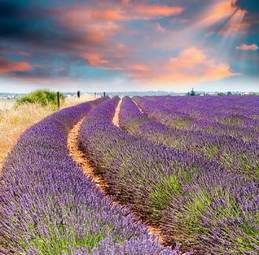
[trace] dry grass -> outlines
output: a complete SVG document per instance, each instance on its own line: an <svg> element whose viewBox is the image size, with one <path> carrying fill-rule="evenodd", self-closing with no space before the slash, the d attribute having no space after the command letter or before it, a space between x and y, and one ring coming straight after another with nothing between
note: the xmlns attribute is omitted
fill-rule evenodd
<svg viewBox="0 0 259 255"><path fill-rule="evenodd" d="M10 109L14 106L15 102L14 100L6 100L0 99L0 114L1 112L1 111L5 110L9 110Z"/></svg>
<svg viewBox="0 0 259 255"><path fill-rule="evenodd" d="M90 95L84 94L86 95L81 95L81 97L80 98L74 97L67 97L65 100L64 105L63 103L62 107L66 107L81 103L92 100L96 99L96 97L92 95Z"/></svg>
<svg viewBox="0 0 259 255"><path fill-rule="evenodd" d="M6 156L16 142L20 135L29 127L54 111L49 108L38 105L34 105L27 104L29 105L22 105L17 108L13 107L7 110L0 110L0 170L2 167L2 165ZM0 172L1 174L1 169Z"/></svg>
<svg viewBox="0 0 259 255"><path fill-rule="evenodd" d="M33 104L29 104L21 105L15 108L15 102L13 101L1 100L0 103L0 174L5 159L9 152L16 143L21 134L28 128L42 119L48 115L54 112L54 109L44 106ZM67 98L62 106L62 108L70 106L87 101L96 99L92 96L83 95L80 99L74 98L76 97Z"/></svg>

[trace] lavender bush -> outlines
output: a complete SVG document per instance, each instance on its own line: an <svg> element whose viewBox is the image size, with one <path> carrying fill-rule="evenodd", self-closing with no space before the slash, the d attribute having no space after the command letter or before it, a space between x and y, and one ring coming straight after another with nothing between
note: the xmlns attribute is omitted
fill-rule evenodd
<svg viewBox="0 0 259 255"><path fill-rule="evenodd" d="M108 192L118 198L121 202L129 205L145 219L160 226L169 244L174 245L177 241L182 244L183 249L193 248L196 254L258 254L258 249L256 239L258 232L258 204L257 198L258 194L257 181L249 180L235 171L230 171L214 160L208 160L201 155L173 149L166 146L148 141L143 133L143 137L129 134L127 130L119 129L112 124L112 119L118 98L114 98L100 104L95 110L91 112L81 126L79 141L81 150L85 152L91 159L96 168L96 172L104 177L108 184ZM138 120L141 114L135 109L128 114L132 121Z"/></svg>
<svg viewBox="0 0 259 255"><path fill-rule="evenodd" d="M13 254L43 255L64 254L128 254L132 255L143 254L178 254L177 249L173 251L168 248L163 248L154 237L148 235L146 227L135 221L127 208L112 205L112 201L104 196L90 179L85 176L82 171L72 160L69 156L67 146L67 137L70 129L97 104L107 99L102 99L94 102L80 105L62 110L48 117L25 132L19 140L6 161L1 178L0 236L1 236L0 254L8 255Z"/></svg>
<svg viewBox="0 0 259 255"><path fill-rule="evenodd" d="M258 110L259 102L259 97L229 97L225 98L219 97L140 97L135 97L134 99L144 110L149 116L164 124L174 128L189 130L200 131L206 133L224 135L228 135L248 141L255 141L259 142L259 131L258 126L259 114Z"/></svg>
<svg viewBox="0 0 259 255"><path fill-rule="evenodd" d="M155 120L148 118L147 114L141 113L134 102L130 98L126 97L122 100L120 115L120 126L126 129L130 133L147 139L159 144L163 144L177 149L203 155L210 160L215 160L222 164L225 168L242 174L249 178L259 178L258 172L259 166L259 143L255 141L246 142L241 139L226 135L218 135L205 133L201 131L186 130L184 129L169 127Z"/></svg>

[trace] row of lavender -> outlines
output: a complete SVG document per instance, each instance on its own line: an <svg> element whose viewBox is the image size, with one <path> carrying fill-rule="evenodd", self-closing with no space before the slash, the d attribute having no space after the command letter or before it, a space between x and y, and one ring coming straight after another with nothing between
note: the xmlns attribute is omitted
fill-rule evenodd
<svg viewBox="0 0 259 255"><path fill-rule="evenodd" d="M170 127L172 127L186 130L199 131L212 134L224 135L228 135L248 141L255 141L259 142L259 109L259 97L235 97L231 98L215 97L135 97L134 99L145 112L151 117Z"/></svg>
<svg viewBox="0 0 259 255"><path fill-rule="evenodd" d="M146 220L159 226L168 243L173 245L177 242L181 243L183 250L193 248L195 254L257 254L259 248L256 244L257 226L256 221L257 203L255 195L256 185L254 181L249 181L235 173L225 170L218 162L206 160L203 156L176 150L160 144L155 144L140 135L129 134L126 130L115 127L112 123L114 111L119 99L114 98L99 105L88 117L81 126L79 141L81 150L85 152L91 159L97 173L103 176L108 184L108 192L118 198L121 202L129 205ZM133 115L137 118L142 116L137 109L129 110L124 107L122 102L121 116L126 114L134 124Z"/></svg>
<svg viewBox="0 0 259 255"><path fill-rule="evenodd" d="M259 111L258 108L259 98L255 96L249 96L245 97L241 96L225 97L213 97L209 96L205 97L193 97L189 98L185 97L166 97L145 97L152 101L162 103L165 107L174 112L181 112L187 114L192 117L199 119L200 118L202 119L206 116L207 119L212 120L230 125L234 124L241 126L252 126L256 123L259 123L254 121L258 120Z"/></svg>
<svg viewBox="0 0 259 255"><path fill-rule="evenodd" d="M65 109L48 117L25 132L19 140L6 161L1 178L0 197L0 215L1 219L0 226L0 254L7 255L13 254L44 255L63 254L86 255L90 254L95 255L130 254L128 255L148 254L178 254L177 250L173 251L168 248L161 247L156 239L148 234L146 228L134 220L128 209L113 205L97 188L93 182L83 174L82 170L77 166L69 156L67 146L67 137L69 131L77 121L103 100L96 101Z"/></svg>
<svg viewBox="0 0 259 255"><path fill-rule="evenodd" d="M159 122L157 117L156 119L149 118L147 114L140 112L136 104L129 98L125 97L122 102L120 114L120 125L125 128L131 133L138 136L143 137L155 143L165 145L182 151L188 151L192 153L201 155L205 157L209 160L215 160L221 164L225 168L232 171L243 174L245 176L250 179L259 179L259 161L258 157L259 149L259 144L255 141L246 142L241 139L225 135L218 135L205 133L201 131L186 130L181 128L169 127ZM148 101L143 104L141 104L144 110L148 109L148 111L151 107L147 107ZM140 98L136 101L138 102L143 99ZM159 112L160 108L154 111ZM150 103L152 107L153 103Z"/></svg>

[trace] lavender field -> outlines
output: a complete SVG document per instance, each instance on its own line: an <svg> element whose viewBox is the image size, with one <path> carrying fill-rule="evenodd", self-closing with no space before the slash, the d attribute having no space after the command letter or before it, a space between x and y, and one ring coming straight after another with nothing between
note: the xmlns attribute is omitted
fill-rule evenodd
<svg viewBox="0 0 259 255"><path fill-rule="evenodd" d="M21 137L5 161L1 178L0 199L0 254L79 255L177 255L204 254L255 255L259 253L259 191L259 97L254 96L202 97L124 97L102 98L58 111L27 130ZM68 142L69 133L77 123L81 123L76 142L78 151L90 162L95 177L101 179L100 184L77 162L71 158Z"/></svg>

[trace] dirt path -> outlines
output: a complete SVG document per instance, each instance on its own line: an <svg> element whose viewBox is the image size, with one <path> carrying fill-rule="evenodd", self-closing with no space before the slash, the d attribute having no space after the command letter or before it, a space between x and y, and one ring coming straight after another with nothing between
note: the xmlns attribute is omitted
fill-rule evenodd
<svg viewBox="0 0 259 255"><path fill-rule="evenodd" d="M77 144L80 127L83 121L84 120L81 120L73 127L69 133L67 143L69 154L76 164L81 167L85 175L86 175L92 179L96 184L98 188L100 188L101 192L106 193L105 189L107 186L107 184L103 178L95 174L94 173L94 169L90 163L90 162L84 154L78 147L78 142ZM154 235L158 238L159 241L162 245L164 242L164 240L161 234L161 232L159 228L151 226L147 226L149 234ZM116 108L115 114L113 120L114 125L118 127L119 126L118 122L118 118L120 109L121 99ZM119 202L118 201L114 201L114 205L119 204ZM136 218L138 218L137 215Z"/></svg>
<svg viewBox="0 0 259 255"><path fill-rule="evenodd" d="M137 107L141 113L145 113L144 112L142 109L135 100L132 100L133 102Z"/></svg>
<svg viewBox="0 0 259 255"><path fill-rule="evenodd" d="M120 109L122 101L122 100L121 98L115 110L115 113L112 121L115 126L119 128L120 128L119 123L119 117Z"/></svg>
<svg viewBox="0 0 259 255"><path fill-rule="evenodd" d="M77 123L70 131L68 137L67 144L69 152L70 157L77 163L77 165L81 167L85 175L86 175L92 179L100 189L103 192L105 192L105 188L107 185L105 181L100 177L94 174L94 170L89 161L84 154L78 147L78 142L77 144L80 127L83 121L83 119Z"/></svg>

